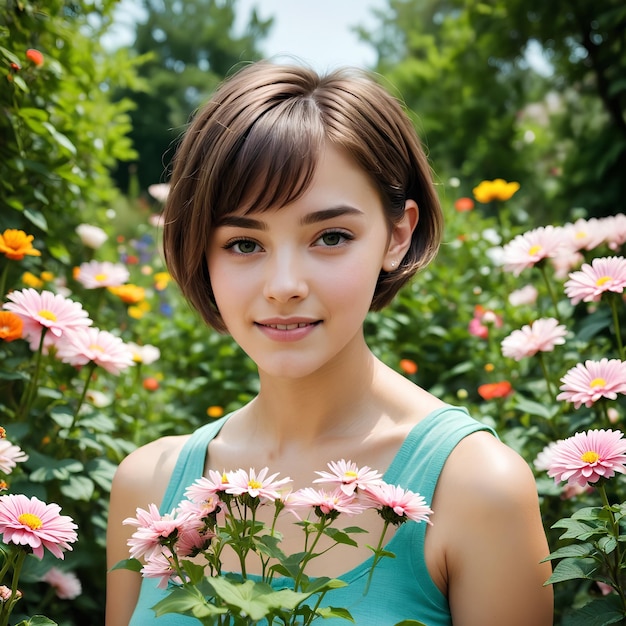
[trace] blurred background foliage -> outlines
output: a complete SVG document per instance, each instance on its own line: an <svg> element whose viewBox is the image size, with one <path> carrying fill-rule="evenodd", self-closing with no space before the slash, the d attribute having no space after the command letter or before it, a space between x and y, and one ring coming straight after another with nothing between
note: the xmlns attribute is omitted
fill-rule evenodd
<svg viewBox="0 0 626 626"><path fill-rule="evenodd" d="M24 611L43 607L61 624L103 623L105 529L108 489L115 465L135 446L162 435L182 433L249 400L256 391L255 367L228 338L206 329L171 285L156 287L154 276L164 270L155 220L162 206L147 190L151 184L165 182L172 151L191 114L234 67L263 57L263 41L273 25L252 11L237 30L237 0L142 0L133 45L117 48L103 45L103 36L112 29L116 0L0 0L0 231L17 227L33 235L42 256L7 262L7 288L24 288L23 274L49 272L56 278L44 288L66 289L87 308L99 325L135 342L159 346L161 360L116 378L99 375L93 387L104 396L93 397L77 428L69 429L61 405L79 385L72 370L50 360L29 422L10 424L10 400L27 381L30 352L25 342L0 343L0 423L32 459L12 480L11 490L57 500L79 525L79 542L65 565L79 574L85 592L73 602L50 598L33 569ZM621 0L524 0L391 0L376 16L377 26L358 32L378 53L374 69L383 83L406 102L429 153L448 220L445 242L438 260L402 292L392 307L371 316L365 327L373 350L391 365L448 402L466 404L481 418L494 423L507 441L531 460L548 440L569 434L569 415L559 424L531 401L538 372L499 357L499 340L514 328L531 321L538 310L511 308L506 295L524 283L494 270L488 251L517 233L544 224L623 212L626 182L626 7ZM124 262L131 271L131 282L147 289L143 308L136 311L107 292L97 297L72 280L74 266L92 258ZM483 179L519 180L522 189L506 206L496 203L459 213L453 205ZM496 311L507 323L485 343L466 331L477 305ZM504 379L518 387L517 398L485 403L476 391L481 383ZM110 238L98 251L84 247L74 230L84 222L102 227ZM558 616L571 605L580 587L566 587L557 597ZM558 504L545 506L546 525L562 514ZM34 63L26 52L36 48L43 56L43 64ZM578 423L592 424L594 415L587 411Z"/></svg>

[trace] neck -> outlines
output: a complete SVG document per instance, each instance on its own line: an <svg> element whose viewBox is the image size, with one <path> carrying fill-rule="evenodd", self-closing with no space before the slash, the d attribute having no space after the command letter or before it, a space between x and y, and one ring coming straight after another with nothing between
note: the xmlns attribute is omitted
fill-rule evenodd
<svg viewBox="0 0 626 626"><path fill-rule="evenodd" d="M276 378L259 373L261 385L258 397L251 403L250 407L258 424L262 424L265 433L277 446L296 440L302 443L318 440L322 437L348 436L356 429L367 427L366 413L372 411L372 391L375 374L380 364L363 340L321 370L308 377L300 379Z"/></svg>

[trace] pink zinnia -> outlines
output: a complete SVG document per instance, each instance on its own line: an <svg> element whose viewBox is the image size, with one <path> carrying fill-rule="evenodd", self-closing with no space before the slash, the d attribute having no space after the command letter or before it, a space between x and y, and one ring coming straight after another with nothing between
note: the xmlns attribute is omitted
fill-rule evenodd
<svg viewBox="0 0 626 626"><path fill-rule="evenodd" d="M532 285L526 285L526 286L511 292L508 298L509 302L512 306L531 305L536 302L538 295L537 289Z"/></svg>
<svg viewBox="0 0 626 626"><path fill-rule="evenodd" d="M74 330L91 325L92 321L80 303L76 302L57 294L47 291L38 292L34 289L29 288L15 291L8 294L7 299L11 301L4 304L4 308L17 314L23 321L23 336L29 340L31 349L37 350L43 329L47 329L47 332L44 345L49 346L65 334Z"/></svg>
<svg viewBox="0 0 626 626"><path fill-rule="evenodd" d="M28 456L23 452L19 446L12 444L8 439L0 439L0 471L6 474L10 474L18 462L22 462L28 460Z"/></svg>
<svg viewBox="0 0 626 626"><path fill-rule="evenodd" d="M605 223L606 233L606 239L608 246L611 250L618 250L626 241L626 214L618 214L616 215L602 218Z"/></svg>
<svg viewBox="0 0 626 626"><path fill-rule="evenodd" d="M622 257L605 257L593 259L591 265L583 264L580 271L573 272L569 275L569 279L565 284L565 292L571 301L575 305L582 301L587 302L595 302L600 300L604 292L623 293L626 283L626 259Z"/></svg>
<svg viewBox="0 0 626 626"><path fill-rule="evenodd" d="M175 512L161 516L156 504L150 504L147 510L136 508L137 517L123 519L123 524L137 527L137 529L127 541L132 558L149 558L154 554L160 552L164 544L178 536L180 530L189 522L191 515L187 512L175 517Z"/></svg>
<svg viewBox="0 0 626 626"><path fill-rule="evenodd" d="M254 469L251 468L249 474L241 469L228 475L229 483L225 491L229 494L237 496L247 494L252 498L260 498L267 501L274 501L281 498L280 489L292 481L289 477L278 480L274 480L278 476L278 472L268 476L269 469L265 467L257 475Z"/></svg>
<svg viewBox="0 0 626 626"><path fill-rule="evenodd" d="M367 507L353 495L348 495L338 488L331 492L307 487L292 493L285 500L286 509L299 518L297 510L301 508L313 509L318 517L335 517L341 513L349 515L354 515L362 513Z"/></svg>
<svg viewBox="0 0 626 626"><path fill-rule="evenodd" d="M313 483L326 483L335 484L347 495L352 495L356 489L363 489L370 485L379 483L383 475L367 466L360 468L353 462L342 459L336 462L331 462L327 464L331 472L321 471L314 472L321 477L314 480Z"/></svg>
<svg viewBox="0 0 626 626"><path fill-rule="evenodd" d="M519 361L523 358L532 356L539 352L548 352L554 350L554 346L564 344L567 331L566 327L562 325L554 318L543 318L534 321L531 325L525 325L520 329L514 331L501 342L502 353L505 357L509 357Z"/></svg>
<svg viewBox="0 0 626 626"><path fill-rule="evenodd" d="M55 591L58 598L70 600L74 599L82 593L82 586L80 581L76 575L72 572L65 572L53 566L42 578L41 580L49 584Z"/></svg>
<svg viewBox="0 0 626 626"><path fill-rule="evenodd" d="M385 483L370 486L366 490L366 496L376 507L381 517L386 521L396 525L401 524L410 519L417 522L424 521L431 524L428 516L432 514L432 510L427 506L424 498L420 495L398 486Z"/></svg>
<svg viewBox="0 0 626 626"><path fill-rule="evenodd" d="M563 227L563 232L567 247L574 251L583 250L592 250L604 242L606 235L606 226L602 221L596 218L587 219L579 219L572 223L565 224Z"/></svg>
<svg viewBox="0 0 626 626"><path fill-rule="evenodd" d="M595 483L601 478L611 478L617 472L626 474L626 442L623 438L623 433L618 431L600 429L577 433L573 436L557 443L552 450L550 464L548 468L548 475L554 478L556 483L566 481L571 485L584 486L589 483Z"/></svg>
<svg viewBox="0 0 626 626"><path fill-rule="evenodd" d="M93 259L93 261L82 263L78 268L75 279L87 289L93 289L107 287L116 287L125 284L128 280L130 275L128 270L124 265L107 261L100 262Z"/></svg>
<svg viewBox="0 0 626 626"><path fill-rule="evenodd" d="M557 396L557 400L563 400L574 403L576 410L583 404L587 407L591 407L596 401L603 397L613 400L617 398L617 393L626 394L626 362L616 359L603 358L599 361L586 360L584 365L580 362L573 368L569 370L561 380L562 384L560 388L562 392Z"/></svg>
<svg viewBox="0 0 626 626"><path fill-rule="evenodd" d="M58 558L64 559L63 550L73 550L69 544L77 541L76 526L69 516L60 515L60 507L56 504L46 504L35 497L29 498L21 494L10 494L0 496L0 532L3 536L4 543L12 543L29 547L37 558L43 558L45 548Z"/></svg>
<svg viewBox="0 0 626 626"><path fill-rule="evenodd" d="M142 577L151 578L156 578L160 579L156 586L161 589L166 589L170 581L177 583L181 582L180 578L176 575L176 571L172 564L173 557L170 551L164 548L163 552L156 552L145 559L146 563L141 570Z"/></svg>
<svg viewBox="0 0 626 626"><path fill-rule="evenodd" d="M115 336L107 331L100 330L96 328L79 329L67 337L66 341L61 342L58 346L57 358L74 366L81 366L92 362L115 375L134 364L133 353L120 338Z"/></svg>
<svg viewBox="0 0 626 626"><path fill-rule="evenodd" d="M562 229L546 225L517 236L503 248L503 268L517 276L525 269L533 266L544 259L554 257L563 245L563 238Z"/></svg>

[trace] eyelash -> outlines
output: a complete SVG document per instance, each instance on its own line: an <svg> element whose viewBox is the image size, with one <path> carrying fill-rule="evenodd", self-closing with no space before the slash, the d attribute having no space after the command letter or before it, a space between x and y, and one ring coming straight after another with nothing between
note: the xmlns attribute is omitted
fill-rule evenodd
<svg viewBox="0 0 626 626"><path fill-rule="evenodd" d="M331 248L338 247L345 241L350 241L354 239L354 235L346 231L338 229L330 229L321 233L315 240L316 242L329 235L337 235L343 240L335 245L324 245L321 247L326 247ZM222 247L226 250L232 250L236 254L244 256L252 254L254 252L244 252L233 250L237 245L244 243L251 243L256 246L261 247L257 242L249 238L242 237L230 240Z"/></svg>

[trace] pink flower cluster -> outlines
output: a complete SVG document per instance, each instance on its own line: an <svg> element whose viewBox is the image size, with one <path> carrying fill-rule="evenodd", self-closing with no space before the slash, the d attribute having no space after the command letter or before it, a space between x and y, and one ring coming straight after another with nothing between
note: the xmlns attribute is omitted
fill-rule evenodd
<svg viewBox="0 0 626 626"><path fill-rule="evenodd" d="M421 495L384 482L380 473L367 467L359 468L351 461L342 460L327 464L330 471L319 472L315 483L325 483L331 486L329 490L309 487L290 492L291 479L278 477L266 468L257 473L254 469L225 472L209 471L207 476L196 480L185 492L186 499L173 512L161 515L154 503L146 510L138 508L136 517L124 519L123 523L137 528L128 541L131 557L144 560L145 564L141 570L144 577L159 578L158 587L165 588L169 582L181 582L176 565L179 559L210 552L215 541L222 541L224 536L225 519L239 511L274 504L277 512L284 510L293 514L299 520L311 513L318 518L329 521L342 514L355 515L367 509L376 509L386 523L399 525L409 520L429 522L428 517L432 512ZM219 554L221 547L214 551Z"/></svg>
<svg viewBox="0 0 626 626"><path fill-rule="evenodd" d="M491 309L487 309L480 305L474 307L474 315L468 326L468 332L472 335L486 340L489 335L489 328L491 327L500 328L503 324L502 318Z"/></svg>
<svg viewBox="0 0 626 626"><path fill-rule="evenodd" d="M108 332L91 327L92 321L81 304L61 295L46 291L39 292L31 288L22 290L14 291L6 295L9 302L4 304L5 309L13 312L21 318L24 324L23 335L29 342L31 350L37 351L43 339L42 350L47 354L52 348L57 358L76 367L92 362L115 375L134 364L133 352L121 339Z"/></svg>
<svg viewBox="0 0 626 626"><path fill-rule="evenodd" d="M543 318L534 321L531 325L525 325L519 330L514 331L502 341L501 345L502 353L505 357L509 357L518 361L523 358L532 356L539 352L546 352L554 350L555 346L564 344L567 331L566 327L562 325L554 318Z"/></svg>

